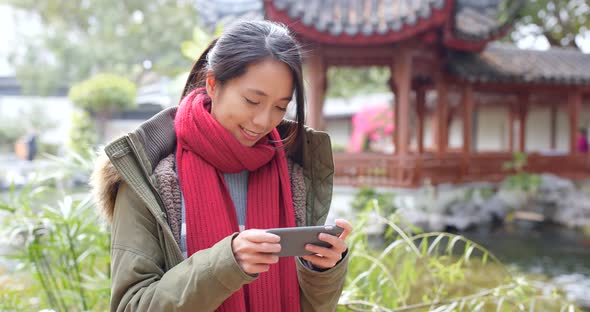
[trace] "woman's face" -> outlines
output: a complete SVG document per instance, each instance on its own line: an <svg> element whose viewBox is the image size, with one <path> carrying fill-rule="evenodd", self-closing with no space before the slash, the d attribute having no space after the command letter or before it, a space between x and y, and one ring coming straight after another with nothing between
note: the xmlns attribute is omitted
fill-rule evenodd
<svg viewBox="0 0 590 312"><path fill-rule="evenodd" d="M243 145L251 147L260 139L264 137L280 123L285 115L287 107L292 98L293 90L293 78L289 67L282 62L269 59L246 66L246 72L239 77L230 80L222 85L211 76L207 80L207 92L212 100L211 115Z"/></svg>

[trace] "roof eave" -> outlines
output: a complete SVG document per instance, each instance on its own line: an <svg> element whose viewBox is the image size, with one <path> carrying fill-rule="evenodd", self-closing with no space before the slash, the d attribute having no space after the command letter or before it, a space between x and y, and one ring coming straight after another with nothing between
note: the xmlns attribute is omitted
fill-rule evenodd
<svg viewBox="0 0 590 312"><path fill-rule="evenodd" d="M433 7L431 15L427 19L421 18L413 25L405 25L400 31L387 33L382 35L378 34L367 35L359 34L353 36L343 33L339 35L335 36L327 32L320 32L311 26L306 26L300 21L294 20L284 11L280 10L274 6L271 0L264 0L264 6L265 14L267 19L282 23L286 25L292 30L304 39L322 44L356 46L379 45L391 44L408 39L417 35L442 26L447 22L451 15L452 11L452 1L446 1L442 7L438 8Z"/></svg>

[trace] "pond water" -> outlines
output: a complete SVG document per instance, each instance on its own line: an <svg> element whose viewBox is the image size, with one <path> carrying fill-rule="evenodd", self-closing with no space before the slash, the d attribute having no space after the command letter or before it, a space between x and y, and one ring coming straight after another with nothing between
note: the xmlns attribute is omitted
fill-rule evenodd
<svg viewBox="0 0 590 312"><path fill-rule="evenodd" d="M568 298L586 308L590 308L590 237L580 232L555 225L530 222L519 222L498 227L482 227L472 230L458 233L480 244L488 249L506 264L514 266L523 272L546 275L550 278L551 284L557 285L564 290Z"/></svg>

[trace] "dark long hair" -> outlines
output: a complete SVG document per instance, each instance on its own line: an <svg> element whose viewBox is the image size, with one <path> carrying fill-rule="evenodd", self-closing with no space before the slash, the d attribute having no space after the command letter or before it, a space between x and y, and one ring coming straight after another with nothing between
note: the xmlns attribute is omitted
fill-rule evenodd
<svg viewBox="0 0 590 312"><path fill-rule="evenodd" d="M302 53L298 43L284 25L266 21L243 21L235 24L226 30L219 38L212 41L194 65L190 73L183 91L182 98L196 88L205 87L206 75L208 71L212 71L214 78L221 84L244 74L248 65L267 59L271 59L283 62L290 68L293 77L296 106L295 123L291 123L287 130L287 136L283 135L286 149L294 151L300 148L305 115L304 98L304 89L302 73Z"/></svg>

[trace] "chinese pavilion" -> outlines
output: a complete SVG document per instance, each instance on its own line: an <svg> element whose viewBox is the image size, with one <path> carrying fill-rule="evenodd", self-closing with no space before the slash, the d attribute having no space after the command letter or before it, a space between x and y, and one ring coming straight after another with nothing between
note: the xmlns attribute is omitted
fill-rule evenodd
<svg viewBox="0 0 590 312"><path fill-rule="evenodd" d="M576 138L582 106L590 92L590 56L575 50L560 48L543 51L521 50L509 45L492 42L506 34L524 1L477 0L264 0L264 10L267 19L284 23L293 30L309 52L306 58L308 89L308 124L317 129L323 129L322 109L327 86L326 71L329 66L388 66L391 72L390 87L395 94L394 115L396 128L392 139L395 147L394 154L370 153L335 153L335 184L415 187L427 182L436 184L445 182L458 183L481 180L500 180L505 173L501 164L511 159L514 151L528 152L527 170L534 172L548 172L576 179L590 177L589 157L576 151ZM533 107L546 107L550 112L547 124L537 126L549 128L550 146L556 148L558 112L566 113L569 145L565 153L530 153L526 148L528 114ZM494 152L478 151L474 146L474 132L477 112L491 105L505 108L507 123L507 148ZM461 124L462 146L450 148L449 143L449 127L454 120ZM430 128L432 147L425 147L425 126ZM427 101L433 94L434 101Z"/></svg>

